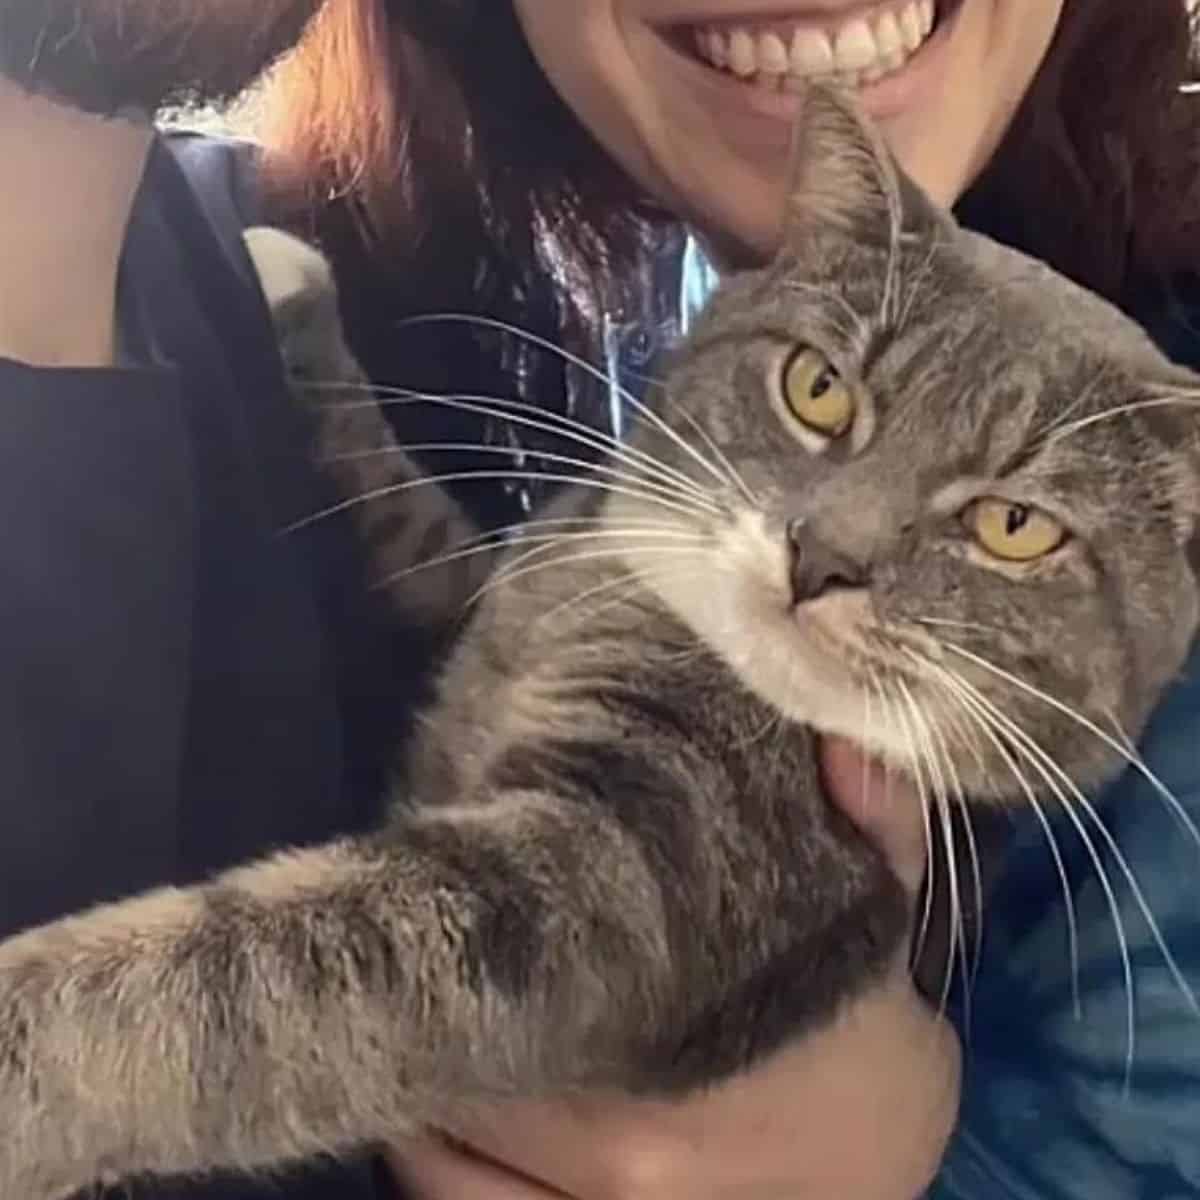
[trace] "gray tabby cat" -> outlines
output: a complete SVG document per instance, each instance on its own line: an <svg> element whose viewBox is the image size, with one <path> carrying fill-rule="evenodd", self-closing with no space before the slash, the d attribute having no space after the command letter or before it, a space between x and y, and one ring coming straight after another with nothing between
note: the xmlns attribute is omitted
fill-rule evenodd
<svg viewBox="0 0 1200 1200"><path fill-rule="evenodd" d="M906 938L906 897L882 860L821 797L810 729L850 735L930 787L988 802L1066 802L1120 765L1116 726L1133 737L1180 666L1197 626L1197 581L1189 558L1200 512L1200 447L1193 415L1163 400L1195 394L1196 379L1166 362L1134 324L1041 266L956 227L907 183L846 100L814 91L806 105L785 247L769 267L730 278L673 364L659 409L608 462L543 515L580 535L539 556L518 545L448 666L388 826L373 836L280 856L184 891L167 889L28 933L0 947L0 1195L39 1200L103 1175L259 1167L383 1140L422 1122L453 1129L457 1105L474 1098L608 1086L671 1094L723 1077L823 1023L882 974Z"/></svg>

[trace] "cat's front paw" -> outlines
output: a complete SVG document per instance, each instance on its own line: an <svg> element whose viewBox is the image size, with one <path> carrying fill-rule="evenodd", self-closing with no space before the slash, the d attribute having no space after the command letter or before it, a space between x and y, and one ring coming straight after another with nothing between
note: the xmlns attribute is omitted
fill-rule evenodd
<svg viewBox="0 0 1200 1200"><path fill-rule="evenodd" d="M326 389L340 384L352 386L362 382L362 373L346 346L339 315L337 290L331 266L318 249L288 233L270 226L250 228L242 236L269 309L286 371L293 384L314 385L314 392L300 395L307 404L330 400Z"/></svg>

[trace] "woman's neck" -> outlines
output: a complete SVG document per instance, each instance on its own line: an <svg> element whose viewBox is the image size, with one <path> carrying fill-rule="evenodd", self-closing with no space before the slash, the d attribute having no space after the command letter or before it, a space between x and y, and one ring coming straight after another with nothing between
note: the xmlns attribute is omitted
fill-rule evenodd
<svg viewBox="0 0 1200 1200"><path fill-rule="evenodd" d="M0 79L0 162L5 163L0 193L0 355L41 366L104 366L113 361L115 339L115 301L117 272L126 229L152 137L149 121L107 120L83 114L21 90Z"/></svg>

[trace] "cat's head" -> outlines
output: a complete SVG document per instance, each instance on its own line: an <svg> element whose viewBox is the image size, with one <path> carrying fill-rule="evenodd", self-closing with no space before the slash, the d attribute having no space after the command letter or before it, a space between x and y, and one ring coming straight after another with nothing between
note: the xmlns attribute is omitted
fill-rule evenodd
<svg viewBox="0 0 1200 1200"><path fill-rule="evenodd" d="M644 421L632 445L662 463L656 490L612 498L613 520L678 524L692 541L658 535L661 554L643 549L628 561L755 692L795 718L854 739L929 780L950 775L972 795L1018 800L1026 794L1017 772L1044 794L1063 786L1057 768L1088 784L1110 771L1185 658L1199 615L1196 577L1190 560L1200 502L1200 395L1195 377L1166 361L1134 322L1040 264L957 226L907 181L848 99L815 89L805 102L785 246L769 267L732 276L720 288L673 365L655 405L670 433Z"/></svg>

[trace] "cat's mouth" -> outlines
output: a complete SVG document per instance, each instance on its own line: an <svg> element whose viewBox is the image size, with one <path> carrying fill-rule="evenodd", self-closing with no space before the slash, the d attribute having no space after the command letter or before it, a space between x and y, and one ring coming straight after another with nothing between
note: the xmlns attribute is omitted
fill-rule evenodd
<svg viewBox="0 0 1200 1200"><path fill-rule="evenodd" d="M817 661L822 665L808 685L823 677L826 683L820 699L805 720L822 732L850 738L903 770L911 770L913 752L913 729L941 727L945 706L930 688L930 673L938 673L940 656L934 640L918 627L881 625L867 588L832 592L820 599L791 607L790 617L803 643L801 654L810 667Z"/></svg>
<svg viewBox="0 0 1200 1200"><path fill-rule="evenodd" d="M804 638L848 676L856 686L866 688L881 678L899 678L914 686L920 686L919 655L908 644L908 636L880 629L866 588L831 593L821 599L793 606L792 615Z"/></svg>
<svg viewBox="0 0 1200 1200"><path fill-rule="evenodd" d="M715 650L748 689L792 720L825 734L846 737L905 770L912 760L912 743L902 723L895 720L896 703L880 703L885 696L902 695L923 706L929 698L926 675L919 664L937 653L920 630L902 631L880 622L870 586L822 586L817 594L798 599L794 554L759 513L747 513L729 526L716 529L713 543L676 567L651 566L643 555L630 559L629 569L705 644Z"/></svg>
<svg viewBox="0 0 1200 1200"><path fill-rule="evenodd" d="M772 92L800 92L812 81L829 82L846 87L866 89L903 74L909 66L942 40L963 0L886 0L882 4L841 17L828 12L785 18L756 20L744 17L682 23L667 31L674 45L697 61L731 79Z"/></svg>

